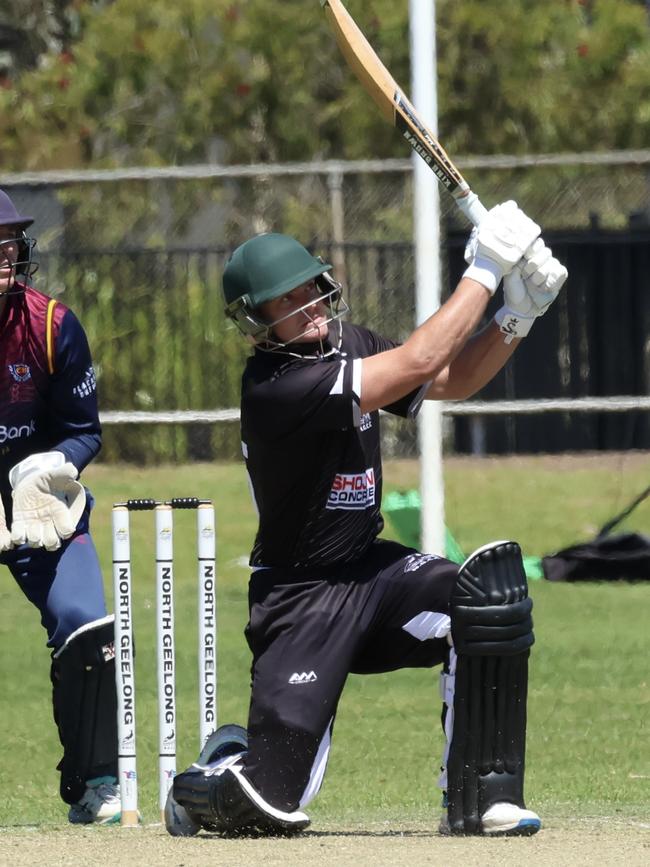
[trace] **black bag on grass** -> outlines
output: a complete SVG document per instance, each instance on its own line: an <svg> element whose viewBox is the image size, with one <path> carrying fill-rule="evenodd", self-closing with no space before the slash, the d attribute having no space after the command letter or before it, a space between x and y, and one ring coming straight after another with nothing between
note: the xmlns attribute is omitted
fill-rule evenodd
<svg viewBox="0 0 650 867"><path fill-rule="evenodd" d="M545 578L552 581L607 580L650 580L650 537L634 532L622 533L611 535L611 531L641 503L650 493L650 486L638 496L619 514L605 524L593 540L571 546L542 558L542 566Z"/></svg>

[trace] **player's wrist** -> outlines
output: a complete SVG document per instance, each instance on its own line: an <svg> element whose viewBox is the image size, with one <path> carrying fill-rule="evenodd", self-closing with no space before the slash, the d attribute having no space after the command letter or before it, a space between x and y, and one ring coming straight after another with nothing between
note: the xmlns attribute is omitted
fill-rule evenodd
<svg viewBox="0 0 650 867"><path fill-rule="evenodd" d="M12 467L9 472L9 480L13 490L30 476L47 472L61 468L66 462L66 457L61 451L50 451L49 452L37 453L31 455L21 461Z"/></svg>
<svg viewBox="0 0 650 867"><path fill-rule="evenodd" d="M482 284L488 291L493 296L503 277L503 268L495 261L486 257L475 256L464 272L463 277L472 279Z"/></svg>
<svg viewBox="0 0 650 867"><path fill-rule="evenodd" d="M494 319L502 334L504 334L504 342L509 343L515 338L522 338L528 335L535 321L536 316L525 316L504 304L495 314Z"/></svg>

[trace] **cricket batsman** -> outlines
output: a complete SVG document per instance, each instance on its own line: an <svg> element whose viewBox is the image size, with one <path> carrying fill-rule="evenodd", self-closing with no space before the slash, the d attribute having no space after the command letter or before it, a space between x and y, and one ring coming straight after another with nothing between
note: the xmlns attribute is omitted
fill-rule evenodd
<svg viewBox="0 0 650 867"><path fill-rule="evenodd" d="M194 833L200 829L240 834L292 835L309 826L305 808L318 792L327 766L338 703L348 674L370 674L403 668L440 666L446 742L439 784L444 791L442 833L477 835L531 835L540 829L540 818L524 803L524 781L528 656L534 640L531 611L520 548L515 542L501 541L482 546L461 565L381 538L382 463L380 455L379 410L414 418L423 400L469 399L498 373L562 288L568 273L540 238L540 227L510 200L493 208L470 237L466 250L467 268L450 298L401 345L366 328L341 321L347 307L328 264L310 254L297 240L277 233L252 237L233 252L222 277L227 313L254 347L242 379L241 422L243 452L260 521L250 560L249 615L246 636L252 655L252 688L247 729L230 725L216 731L196 763L175 778L167 807L167 827L171 834ZM503 303L493 321L477 332L488 303L503 281Z"/></svg>

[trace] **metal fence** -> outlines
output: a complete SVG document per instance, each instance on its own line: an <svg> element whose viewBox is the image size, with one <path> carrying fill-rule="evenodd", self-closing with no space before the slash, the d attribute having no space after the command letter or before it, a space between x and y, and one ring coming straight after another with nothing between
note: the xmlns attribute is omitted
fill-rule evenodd
<svg viewBox="0 0 650 867"><path fill-rule="evenodd" d="M411 161L328 163L288 166L200 167L0 176L23 211L34 214L42 264L35 285L70 304L86 326L95 359L103 412L222 411L237 406L240 371L248 349L221 315L220 271L232 247L255 231L289 231L332 260L346 285L354 319L397 339L406 338L414 323L414 264L412 242ZM480 394L484 400L564 399L650 394L650 294L647 290L650 249L648 178L650 151L621 154L458 160L487 204L513 197L543 224L546 239L569 268L570 278L563 296L531 333L504 372ZM470 416L448 413L447 446L458 451L529 452L603 448L649 448L649 415L625 407L626 412L564 412ZM146 430L123 418L106 428L105 457L145 461L231 458L240 450L237 426L231 423L159 423ZM442 196L444 288L453 287L463 268L462 255L466 232L452 203ZM393 422L386 426L385 448L391 455L417 454L414 426Z"/></svg>

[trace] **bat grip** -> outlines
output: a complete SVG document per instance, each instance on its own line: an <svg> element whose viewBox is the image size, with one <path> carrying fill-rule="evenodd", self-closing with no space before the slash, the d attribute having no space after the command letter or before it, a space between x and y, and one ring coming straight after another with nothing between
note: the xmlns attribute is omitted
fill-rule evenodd
<svg viewBox="0 0 650 867"><path fill-rule="evenodd" d="M487 213L486 207L484 207L475 193L470 191L466 194L456 198L456 204L466 217L474 226L478 226Z"/></svg>

